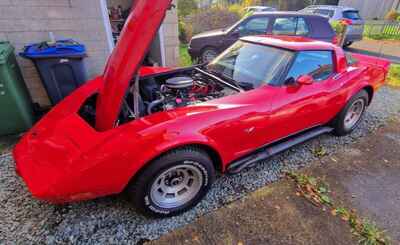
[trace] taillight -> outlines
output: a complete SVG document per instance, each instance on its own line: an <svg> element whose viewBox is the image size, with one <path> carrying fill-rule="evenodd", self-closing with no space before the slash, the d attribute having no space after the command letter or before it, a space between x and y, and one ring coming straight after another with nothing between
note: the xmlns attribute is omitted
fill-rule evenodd
<svg viewBox="0 0 400 245"><path fill-rule="evenodd" d="M337 36L335 35L332 39L332 43L336 45L340 44L339 43L339 40Z"/></svg>
<svg viewBox="0 0 400 245"><path fill-rule="evenodd" d="M353 23L354 22L350 19L344 18L340 20L343 24L348 25L352 25Z"/></svg>

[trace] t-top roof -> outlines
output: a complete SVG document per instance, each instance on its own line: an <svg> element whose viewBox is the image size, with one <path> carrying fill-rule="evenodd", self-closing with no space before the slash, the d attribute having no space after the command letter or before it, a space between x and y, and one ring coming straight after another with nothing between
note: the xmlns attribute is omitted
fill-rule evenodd
<svg viewBox="0 0 400 245"><path fill-rule="evenodd" d="M295 51L308 50L334 50L336 46L334 44L326 42L314 40L309 38L298 36L278 36L262 35L257 36L249 36L241 38L240 40L248 42L277 47Z"/></svg>

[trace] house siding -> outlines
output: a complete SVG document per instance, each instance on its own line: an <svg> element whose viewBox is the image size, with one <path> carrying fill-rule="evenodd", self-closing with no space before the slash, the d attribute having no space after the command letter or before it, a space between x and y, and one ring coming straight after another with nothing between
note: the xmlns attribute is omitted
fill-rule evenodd
<svg viewBox="0 0 400 245"><path fill-rule="evenodd" d="M101 6L101 0L0 0L0 40L10 41L15 48L17 54L28 44L48 40L49 36L49 32L53 32L57 39L67 38L71 38L86 45L88 56L85 60L85 62L90 78L102 73L105 64L110 52ZM176 9L167 12L163 30L166 66L176 66L179 62L178 23ZM51 104L38 74L32 62L18 56L17 59L20 66L26 83L34 102L42 106L47 106Z"/></svg>
<svg viewBox="0 0 400 245"><path fill-rule="evenodd" d="M375 19L373 18L383 19L387 12L393 8L396 8L399 4L399 0L383 0L385 1L379 0L340 0L338 5L344 6L351 7L355 8L359 10L361 16L365 19Z"/></svg>
<svg viewBox="0 0 400 245"><path fill-rule="evenodd" d="M20 52L26 44L48 40L49 36L49 32L53 32L56 38L72 38L86 45L88 52L88 57L85 62L91 78L102 72L105 61L109 53L109 49L99 0L0 0L0 40L8 40L16 49L16 53ZM38 74L32 62L28 60L18 57L18 61L21 67L24 78L34 101L42 106L49 105L49 100Z"/></svg>

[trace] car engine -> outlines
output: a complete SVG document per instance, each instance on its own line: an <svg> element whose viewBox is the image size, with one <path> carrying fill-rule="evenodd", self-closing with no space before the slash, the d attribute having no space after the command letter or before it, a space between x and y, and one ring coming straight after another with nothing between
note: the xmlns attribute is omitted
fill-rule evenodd
<svg viewBox="0 0 400 245"><path fill-rule="evenodd" d="M133 82L128 91L124 99L120 115L116 123L120 125L128 122L157 112L166 111L181 107L189 106L235 94L241 91L241 90L211 74L195 68L193 69L143 78L138 81ZM97 93L88 98L83 104L79 111L79 115L87 122L93 126L95 125Z"/></svg>
<svg viewBox="0 0 400 245"><path fill-rule="evenodd" d="M236 91L200 73L193 72L190 77L186 74L181 74L163 79L150 78L140 82L140 97L139 102L141 114L148 115L157 112L170 110L175 108L187 106L219 98L236 93Z"/></svg>

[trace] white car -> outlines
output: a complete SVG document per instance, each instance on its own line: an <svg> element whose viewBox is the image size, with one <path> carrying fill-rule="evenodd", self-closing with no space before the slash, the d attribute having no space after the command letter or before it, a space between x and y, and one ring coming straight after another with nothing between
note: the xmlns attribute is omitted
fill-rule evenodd
<svg viewBox="0 0 400 245"><path fill-rule="evenodd" d="M362 40L363 36L364 28L365 21L361 17L358 10L354 8L342 6L328 5L311 5L299 11L305 13L311 13L319 15L328 18L330 22L340 20L346 20L349 25L347 35L343 46L350 46L354 41L358 41Z"/></svg>
<svg viewBox="0 0 400 245"><path fill-rule="evenodd" d="M277 11L277 9L272 7L266 6L250 6L245 8L246 12L268 12Z"/></svg>

